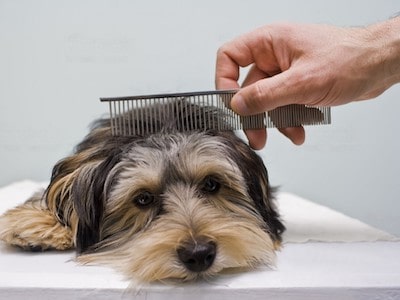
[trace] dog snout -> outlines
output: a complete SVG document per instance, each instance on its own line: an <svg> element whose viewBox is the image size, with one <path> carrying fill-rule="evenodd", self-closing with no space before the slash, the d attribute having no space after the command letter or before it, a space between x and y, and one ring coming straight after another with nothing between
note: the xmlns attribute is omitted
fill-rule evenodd
<svg viewBox="0 0 400 300"><path fill-rule="evenodd" d="M202 272L210 268L213 263L216 256L217 250L216 244L211 241L205 241L201 240L195 240L185 244L181 247L177 249L177 253L180 260L186 267L189 270L193 272Z"/></svg>

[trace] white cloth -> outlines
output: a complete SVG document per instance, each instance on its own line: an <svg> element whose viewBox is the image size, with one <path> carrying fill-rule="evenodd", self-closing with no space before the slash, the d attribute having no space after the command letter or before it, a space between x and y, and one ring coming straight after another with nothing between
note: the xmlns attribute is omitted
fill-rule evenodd
<svg viewBox="0 0 400 300"><path fill-rule="evenodd" d="M278 207L287 229L283 236L284 242L291 243L297 243L314 241L321 242L362 242L385 241L395 241L400 239L388 233L368 225L354 218L352 218L327 207L323 206L289 193L279 193L277 201Z"/></svg>

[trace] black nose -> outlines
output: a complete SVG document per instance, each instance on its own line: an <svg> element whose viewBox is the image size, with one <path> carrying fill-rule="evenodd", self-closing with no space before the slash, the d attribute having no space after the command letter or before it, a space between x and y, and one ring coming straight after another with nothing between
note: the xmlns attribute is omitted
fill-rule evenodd
<svg viewBox="0 0 400 300"><path fill-rule="evenodd" d="M192 241L186 244L182 247L178 248L177 252L180 260L181 260L188 270L195 272L201 272L206 270L213 264L216 254L216 247L215 243L211 242L196 241Z"/></svg>

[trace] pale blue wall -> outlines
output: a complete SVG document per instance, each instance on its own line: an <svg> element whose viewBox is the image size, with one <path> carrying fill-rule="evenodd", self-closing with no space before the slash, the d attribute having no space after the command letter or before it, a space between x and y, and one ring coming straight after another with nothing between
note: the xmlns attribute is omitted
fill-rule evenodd
<svg viewBox="0 0 400 300"><path fill-rule="evenodd" d="M52 166L60 158L67 154L86 132L89 122L107 111L107 107L98 101L98 97L148 93L213 89L214 83L214 66L216 49L224 42L257 26L276 21L317 22L344 26L363 25L386 19L400 10L399 1L366 0L326 1L236 1L232 0L218 1L98 1L30 1L0 0L0 186L22 179L47 180ZM398 117L400 113L400 87L396 86L375 100L333 109L333 126L312 128L308 131L307 142L303 147L295 147L273 130L269 132L268 147L261 153L268 164L272 183L281 186L283 190L293 192L329 206L400 236L399 131Z"/></svg>

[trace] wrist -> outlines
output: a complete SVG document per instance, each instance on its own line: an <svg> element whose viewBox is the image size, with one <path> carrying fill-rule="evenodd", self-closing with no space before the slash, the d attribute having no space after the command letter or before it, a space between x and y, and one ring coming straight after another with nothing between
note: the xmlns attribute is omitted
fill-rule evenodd
<svg viewBox="0 0 400 300"><path fill-rule="evenodd" d="M367 28L370 34L373 39L372 44L375 46L380 58L379 61L380 66L379 71L381 77L385 84L385 85L390 86L396 83L400 82L400 16L374 25Z"/></svg>

